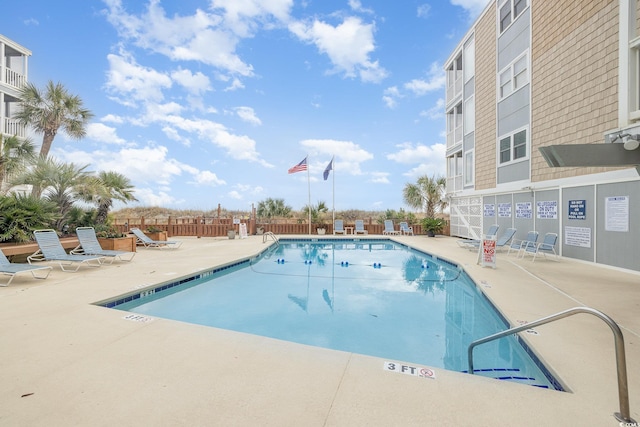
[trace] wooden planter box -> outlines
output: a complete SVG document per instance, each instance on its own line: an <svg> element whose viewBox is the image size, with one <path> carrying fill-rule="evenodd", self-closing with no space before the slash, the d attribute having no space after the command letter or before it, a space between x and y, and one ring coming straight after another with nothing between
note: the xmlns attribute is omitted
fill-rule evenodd
<svg viewBox="0 0 640 427"><path fill-rule="evenodd" d="M115 250L132 252L136 252L136 236L125 236L127 237L113 238L97 238L103 250Z"/></svg>
<svg viewBox="0 0 640 427"><path fill-rule="evenodd" d="M144 234L148 236L151 240L160 241L167 241L168 239L167 232L165 231L161 231L157 232L145 232Z"/></svg>

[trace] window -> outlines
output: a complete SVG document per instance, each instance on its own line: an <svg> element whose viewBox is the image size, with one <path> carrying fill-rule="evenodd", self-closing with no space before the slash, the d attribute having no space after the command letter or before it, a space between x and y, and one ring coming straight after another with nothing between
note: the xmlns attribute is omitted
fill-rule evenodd
<svg viewBox="0 0 640 427"><path fill-rule="evenodd" d="M474 76L475 72L475 41L473 37L464 45L463 56L463 65L464 83L468 82Z"/></svg>
<svg viewBox="0 0 640 427"><path fill-rule="evenodd" d="M499 99L504 98L529 83L528 62L528 54L525 53L504 69L499 75L499 82L498 86L499 94Z"/></svg>
<svg viewBox="0 0 640 427"><path fill-rule="evenodd" d="M522 159L527 157L527 130L525 129L506 136L499 140L499 163L503 164Z"/></svg>
<svg viewBox="0 0 640 427"><path fill-rule="evenodd" d="M509 69L500 74L500 82L499 86L500 92L500 98L504 98L512 93L511 76L511 69Z"/></svg>
<svg viewBox="0 0 640 427"><path fill-rule="evenodd" d="M464 154L464 184L469 185L473 184L474 180L474 151L469 151Z"/></svg>
<svg viewBox="0 0 640 427"><path fill-rule="evenodd" d="M463 116L463 125L464 127L463 132L465 136L475 130L475 107L474 96L472 96L466 100L465 99L464 108L465 113Z"/></svg>
<svg viewBox="0 0 640 427"><path fill-rule="evenodd" d="M500 34L525 10L528 5L528 0L508 0L500 6L499 14L499 18Z"/></svg>

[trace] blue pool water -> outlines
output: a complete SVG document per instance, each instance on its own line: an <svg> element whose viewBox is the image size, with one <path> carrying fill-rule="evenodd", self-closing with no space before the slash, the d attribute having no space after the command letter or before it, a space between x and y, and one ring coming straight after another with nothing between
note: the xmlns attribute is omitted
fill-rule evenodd
<svg viewBox="0 0 640 427"><path fill-rule="evenodd" d="M458 371L468 369L467 348L472 341L505 329L508 325L466 274L453 263L387 240L313 241L304 241L283 241L257 258L222 270L206 273L166 289L158 288L103 305L131 312L232 330L305 344ZM474 366L478 374L561 390L559 384L516 338L510 337L476 347L474 354Z"/></svg>

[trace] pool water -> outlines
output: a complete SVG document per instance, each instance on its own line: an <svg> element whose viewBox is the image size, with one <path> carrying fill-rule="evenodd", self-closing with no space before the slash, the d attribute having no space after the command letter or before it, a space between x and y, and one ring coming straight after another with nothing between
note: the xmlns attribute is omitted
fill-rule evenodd
<svg viewBox="0 0 640 427"><path fill-rule="evenodd" d="M283 241L253 260L165 290L144 293L134 300L115 306L120 310L248 333L304 344L457 371L467 371L467 348L472 341L506 329L507 324L462 269L449 262L388 240L316 241L303 241ZM474 367L478 374L561 390L558 383L516 338L510 337L478 346L474 351Z"/></svg>

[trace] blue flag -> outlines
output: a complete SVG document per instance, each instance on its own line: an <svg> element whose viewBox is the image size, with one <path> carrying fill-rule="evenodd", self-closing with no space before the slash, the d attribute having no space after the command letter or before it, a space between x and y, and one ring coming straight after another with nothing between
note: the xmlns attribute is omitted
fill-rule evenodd
<svg viewBox="0 0 640 427"><path fill-rule="evenodd" d="M324 180L326 181L328 178L330 171L333 170L333 159L334 161L333 157L325 169L323 173Z"/></svg>

